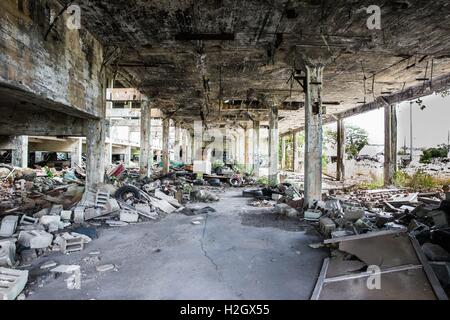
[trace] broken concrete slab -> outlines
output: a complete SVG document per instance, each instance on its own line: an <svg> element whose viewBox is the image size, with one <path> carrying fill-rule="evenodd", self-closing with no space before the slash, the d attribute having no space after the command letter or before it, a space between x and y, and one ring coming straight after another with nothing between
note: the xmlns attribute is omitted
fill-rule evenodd
<svg viewBox="0 0 450 320"><path fill-rule="evenodd" d="M363 218L365 214L365 210L363 208L359 207L345 207L344 210L344 219L348 221L354 222L359 220L359 219Z"/></svg>
<svg viewBox="0 0 450 320"><path fill-rule="evenodd" d="M313 209L305 211L304 216L305 220L308 221L319 221L323 213L319 210L311 210Z"/></svg>
<svg viewBox="0 0 450 320"><path fill-rule="evenodd" d="M18 241L23 247L34 249L43 249L47 248L52 244L53 240L53 235L44 231L36 230L31 231L20 231Z"/></svg>
<svg viewBox="0 0 450 320"><path fill-rule="evenodd" d="M77 223L83 223L85 220L84 213L85 215L85 207L79 206L74 209L74 222Z"/></svg>
<svg viewBox="0 0 450 320"><path fill-rule="evenodd" d="M51 209L50 210L49 215L56 215L54 216L60 215L61 211L63 211L63 205L53 205Z"/></svg>
<svg viewBox="0 0 450 320"><path fill-rule="evenodd" d="M440 246L435 244L430 243L426 243L422 245L422 250L426 256L430 261L450 261L450 253L449 253L444 249Z"/></svg>
<svg viewBox="0 0 450 320"><path fill-rule="evenodd" d="M62 210L60 214L61 220L68 221L70 221L72 218L72 211L70 210Z"/></svg>
<svg viewBox="0 0 450 320"><path fill-rule="evenodd" d="M61 217L58 215L51 215L47 216L44 216L40 218L39 223L45 226L48 230L48 232L55 232L59 230L60 228Z"/></svg>
<svg viewBox="0 0 450 320"><path fill-rule="evenodd" d="M49 271L55 273L59 273L70 274L71 276L65 280L68 289L71 290L75 289L80 290L81 288L81 270L79 265L61 265Z"/></svg>
<svg viewBox="0 0 450 320"><path fill-rule="evenodd" d="M333 220L327 217L326 217L319 219L319 227L321 231L324 235L328 237L331 236L331 233L336 230L336 225Z"/></svg>
<svg viewBox="0 0 450 320"><path fill-rule="evenodd" d="M139 215L140 214L129 211L122 210L120 213L120 220L124 222L131 223L137 223L139 219Z"/></svg>
<svg viewBox="0 0 450 320"><path fill-rule="evenodd" d="M165 200L166 201L176 208L180 208L182 205L180 204L178 200L177 200L173 197L167 195L161 191L157 189L155 191L155 197L161 200Z"/></svg>
<svg viewBox="0 0 450 320"><path fill-rule="evenodd" d="M28 280L28 276L29 272L28 271L24 271L5 268L0 267L0 300L14 300L22 292L26 285Z"/></svg>
<svg viewBox="0 0 450 320"><path fill-rule="evenodd" d="M18 216L7 216L5 217L4 217L1 223L0 230L0 237L6 237L4 238L10 237L14 234L17 227L18 221L19 220Z"/></svg>

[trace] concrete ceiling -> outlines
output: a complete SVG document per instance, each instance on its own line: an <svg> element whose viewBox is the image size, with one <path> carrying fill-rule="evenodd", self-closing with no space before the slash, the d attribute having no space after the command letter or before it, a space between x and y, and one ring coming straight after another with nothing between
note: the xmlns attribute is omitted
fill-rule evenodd
<svg viewBox="0 0 450 320"><path fill-rule="evenodd" d="M421 84L420 78L437 78L450 72L450 28L446 22L450 20L450 3L446 0L370 1L346 0L263 0L246 1L238 0L95 0L77 0L82 9L82 23L106 48L106 56L111 58L110 64L148 96L154 99L162 109L175 111L174 117L203 118L209 121L235 121L257 119L266 120L267 109L255 110L254 103L266 101L279 104L284 101L304 102L304 95L298 83L292 80L292 74L301 67L300 53L311 48L329 48L337 58L325 68L323 92L328 114L339 113L379 97ZM304 115L300 104L295 109L280 111L280 130L284 132L302 126ZM364 8L378 4L381 8L382 30L369 30L366 23L369 16ZM227 107L218 101L242 101Z"/></svg>

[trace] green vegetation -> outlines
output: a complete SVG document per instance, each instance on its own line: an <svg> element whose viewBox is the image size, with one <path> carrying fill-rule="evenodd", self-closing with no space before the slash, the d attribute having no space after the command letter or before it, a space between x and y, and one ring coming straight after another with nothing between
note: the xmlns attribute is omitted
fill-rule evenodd
<svg viewBox="0 0 450 320"><path fill-rule="evenodd" d="M346 126L346 152L349 159L356 158L361 150L367 145L369 144L368 137L368 133L365 129L355 126L348 125L350 126ZM324 133L324 144L332 144L334 147L337 143L337 131L332 131L326 130Z"/></svg>
<svg viewBox="0 0 450 320"><path fill-rule="evenodd" d="M394 180L394 184L398 187L402 187L409 188L416 190L425 190L442 187L442 186L450 183L450 181L448 180L438 178L426 173L422 170L419 170L412 175L412 176L402 171L395 172Z"/></svg>
<svg viewBox="0 0 450 320"><path fill-rule="evenodd" d="M449 150L447 145L441 145L436 148L431 148L423 150L423 153L420 159L420 162L426 164L431 163L432 159L441 158L447 158L447 157Z"/></svg>
<svg viewBox="0 0 450 320"><path fill-rule="evenodd" d="M370 175L370 180L362 183L358 185L359 190L360 189L371 190L380 189L384 187L384 179L381 177L376 176L375 174L371 172Z"/></svg>

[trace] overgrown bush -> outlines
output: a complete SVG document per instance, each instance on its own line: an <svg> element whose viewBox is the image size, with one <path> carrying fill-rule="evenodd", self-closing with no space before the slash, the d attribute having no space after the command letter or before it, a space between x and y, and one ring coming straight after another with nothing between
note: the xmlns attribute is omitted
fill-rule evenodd
<svg viewBox="0 0 450 320"><path fill-rule="evenodd" d="M441 158L447 158L448 154L448 147L445 145L435 148L431 148L424 150L422 155L419 162L427 164L430 163L432 159Z"/></svg>
<svg viewBox="0 0 450 320"><path fill-rule="evenodd" d="M429 174L424 172L423 170L419 170L412 175L412 176L402 171L396 172L394 179L394 184L398 187L402 187L409 188L417 190L431 189L437 187L441 185L439 179L435 178Z"/></svg>

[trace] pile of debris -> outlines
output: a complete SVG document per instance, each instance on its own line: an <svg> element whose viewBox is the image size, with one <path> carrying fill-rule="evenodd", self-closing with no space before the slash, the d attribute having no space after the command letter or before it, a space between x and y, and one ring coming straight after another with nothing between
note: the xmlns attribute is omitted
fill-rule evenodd
<svg viewBox="0 0 450 320"><path fill-rule="evenodd" d="M69 254L84 250L86 245L98 237L97 228L104 227L122 227L141 222L154 221L173 213L192 215L201 214L202 210L188 210L183 204L194 202L212 202L219 201L219 197L207 187L195 186L192 180L183 173L176 172L151 180L147 178L141 179L138 174L119 165L106 172L110 183L97 186L96 190L85 191L83 169L58 171L46 168L30 169L20 169L2 165L0 172L1 181L0 190L0 299L17 299L28 282L28 270L34 261L40 257L56 253ZM58 266L55 262L40 266L56 274L65 273L71 275L67 281L68 289L78 289L81 274L79 266ZM215 209L207 207L206 213Z"/></svg>

